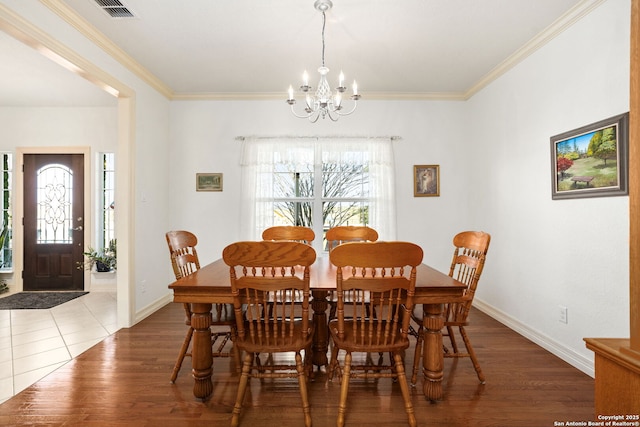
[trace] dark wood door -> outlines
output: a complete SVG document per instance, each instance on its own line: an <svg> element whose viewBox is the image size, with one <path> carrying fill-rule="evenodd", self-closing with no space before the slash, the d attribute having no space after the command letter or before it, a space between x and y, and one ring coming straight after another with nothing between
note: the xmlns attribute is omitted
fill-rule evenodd
<svg viewBox="0 0 640 427"><path fill-rule="evenodd" d="M24 154L24 258L23 287L24 291L45 290L84 290L84 271L77 268L77 263L83 261L84 235L84 154Z"/></svg>

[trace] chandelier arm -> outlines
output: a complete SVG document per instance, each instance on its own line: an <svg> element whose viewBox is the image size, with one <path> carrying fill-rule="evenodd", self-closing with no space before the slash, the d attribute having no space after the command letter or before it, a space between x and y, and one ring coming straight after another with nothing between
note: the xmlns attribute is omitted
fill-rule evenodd
<svg viewBox="0 0 640 427"><path fill-rule="evenodd" d="M316 110L315 115L315 117L311 117L314 116L314 114L313 113L309 114L308 118L310 123L316 123L318 120L320 116L319 112L317 111Z"/></svg>
<svg viewBox="0 0 640 427"><path fill-rule="evenodd" d="M295 111L293 102L292 104L291 102L291 111L294 116L298 118L309 118L314 114L312 113L308 113L305 115L300 115Z"/></svg>
<svg viewBox="0 0 640 427"><path fill-rule="evenodd" d="M357 101L354 101L354 103L353 107L350 111L345 113L341 112L341 110L334 110L335 113L340 116L346 116L351 114L356 110L357 106Z"/></svg>
<svg viewBox="0 0 640 427"><path fill-rule="evenodd" d="M335 110L327 109L326 117L327 115L331 121L336 122L338 121L340 115L338 112L338 110ZM337 113L339 115L335 117L331 114L333 113Z"/></svg>

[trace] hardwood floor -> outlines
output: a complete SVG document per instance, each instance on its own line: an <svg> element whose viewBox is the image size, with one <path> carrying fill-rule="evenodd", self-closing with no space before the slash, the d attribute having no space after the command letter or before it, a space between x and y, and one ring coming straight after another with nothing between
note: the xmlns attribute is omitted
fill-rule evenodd
<svg viewBox="0 0 640 427"><path fill-rule="evenodd" d="M187 358L175 385L169 382L173 364L186 330L181 304L171 303L133 327L119 331L22 392L0 405L0 426L44 425L49 426L192 426L229 425L238 379L232 359L214 359L214 393L210 400L202 402L193 397L190 362ZM421 383L413 391L413 402L419 426L554 426L554 422L594 420L594 380L581 372L482 313L473 309L468 330L487 380L485 385L479 384L469 359L445 359L444 400L434 404L425 400L421 394ZM296 379L251 380L241 418L241 426L298 426L304 423ZM348 426L406 426L406 416L399 387L389 379L375 380L354 380L350 388L346 422ZM327 382L325 374L319 373L309 387L313 422L316 427L335 426L340 386L338 380ZM410 370L413 352L411 347L407 352L406 365Z"/></svg>

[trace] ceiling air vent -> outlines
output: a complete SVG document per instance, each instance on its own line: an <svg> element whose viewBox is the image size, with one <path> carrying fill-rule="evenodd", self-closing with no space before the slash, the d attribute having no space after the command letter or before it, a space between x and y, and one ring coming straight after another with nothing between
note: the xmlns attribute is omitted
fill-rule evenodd
<svg viewBox="0 0 640 427"><path fill-rule="evenodd" d="M129 8L124 5L121 1L117 0L94 0L97 5L106 13L113 18L133 18L135 17Z"/></svg>

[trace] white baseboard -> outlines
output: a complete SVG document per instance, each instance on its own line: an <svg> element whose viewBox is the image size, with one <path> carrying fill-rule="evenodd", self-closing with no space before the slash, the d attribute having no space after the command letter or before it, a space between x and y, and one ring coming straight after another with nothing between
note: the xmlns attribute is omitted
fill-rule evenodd
<svg viewBox="0 0 640 427"><path fill-rule="evenodd" d="M577 353L572 349L531 328L514 318L490 305L485 303L477 298L475 298L473 304L474 307L498 321L521 335L545 349L566 362L593 378L595 377L594 365L593 361Z"/></svg>
<svg viewBox="0 0 640 427"><path fill-rule="evenodd" d="M167 304L173 301L173 295L174 294L170 293L158 299L140 310L136 312L134 322L136 324L163 307Z"/></svg>

